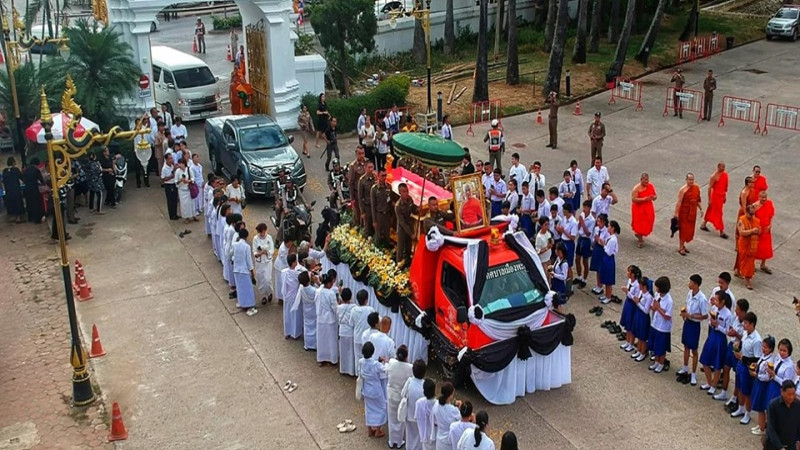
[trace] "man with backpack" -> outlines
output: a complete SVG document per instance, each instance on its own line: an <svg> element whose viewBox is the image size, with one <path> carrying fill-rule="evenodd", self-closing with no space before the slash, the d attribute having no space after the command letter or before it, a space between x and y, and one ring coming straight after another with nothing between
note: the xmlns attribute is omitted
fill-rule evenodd
<svg viewBox="0 0 800 450"><path fill-rule="evenodd" d="M486 134L483 141L487 142L489 154L489 165L497 169L502 173L501 157L505 149L505 141L502 129L497 118L491 121L491 129Z"/></svg>

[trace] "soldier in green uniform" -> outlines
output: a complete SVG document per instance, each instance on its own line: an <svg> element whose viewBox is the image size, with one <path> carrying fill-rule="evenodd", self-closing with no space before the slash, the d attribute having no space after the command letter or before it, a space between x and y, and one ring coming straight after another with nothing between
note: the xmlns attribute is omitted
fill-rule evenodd
<svg viewBox="0 0 800 450"><path fill-rule="evenodd" d="M354 222L359 223L361 219L361 214L359 206L358 191L358 182L365 172L365 166L366 162L364 146L359 145L356 150L357 158L349 166L347 177L348 189L350 196L353 213Z"/></svg>
<svg viewBox="0 0 800 450"><path fill-rule="evenodd" d="M395 207L395 211L397 223L397 238L396 261L398 264L403 263L404 267L410 266L412 247L412 243L415 230L415 224L411 214L417 213L418 209L409 195L408 187L405 183L401 183L398 188L400 198Z"/></svg>
<svg viewBox="0 0 800 450"><path fill-rule="evenodd" d="M391 215L393 207L391 194L393 193L391 187L386 181L386 168L379 168L377 182L372 186L370 194L371 200L371 213L373 224L375 231L375 241L378 246L388 246L392 219Z"/></svg>
<svg viewBox="0 0 800 450"><path fill-rule="evenodd" d="M455 234L452 230L446 227L447 222L454 224L455 216L451 211L443 211L439 209L439 203L437 197L431 196L428 200L428 206L429 216L424 223L424 230L425 234L431 227L436 226L439 230L441 234L451 236Z"/></svg>
<svg viewBox="0 0 800 450"><path fill-rule="evenodd" d="M428 181L433 183L440 187L445 187L446 183L446 180L444 175L439 168L434 166L430 170L425 177Z"/></svg>
<svg viewBox="0 0 800 450"><path fill-rule="evenodd" d="M365 236L372 236L374 232L373 225L373 220L370 195L371 189L376 180L374 172L374 166L372 161L367 161L365 167L365 172L358 182L358 194L359 208L361 215L361 223Z"/></svg>

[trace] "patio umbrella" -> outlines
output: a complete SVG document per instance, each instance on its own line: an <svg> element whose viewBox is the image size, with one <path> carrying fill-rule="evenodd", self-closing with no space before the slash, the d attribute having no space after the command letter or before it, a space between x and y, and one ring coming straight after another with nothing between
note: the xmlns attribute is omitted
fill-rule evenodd
<svg viewBox="0 0 800 450"><path fill-rule="evenodd" d="M453 168L460 165L465 155L465 152L461 145L453 141L442 138L438 136L419 133L404 132L393 135L393 144L396 153L401 156L408 156L416 158L426 165L447 168Z"/></svg>
<svg viewBox="0 0 800 450"><path fill-rule="evenodd" d="M72 117L71 115L62 112L50 114L53 122L52 131L54 140L59 140L65 137L65 132ZM27 128L25 135L28 140L42 144L46 144L45 135L45 131L40 119ZM99 126L91 120L82 117L79 123L76 125L74 135L77 138L81 138L89 130L99 130Z"/></svg>

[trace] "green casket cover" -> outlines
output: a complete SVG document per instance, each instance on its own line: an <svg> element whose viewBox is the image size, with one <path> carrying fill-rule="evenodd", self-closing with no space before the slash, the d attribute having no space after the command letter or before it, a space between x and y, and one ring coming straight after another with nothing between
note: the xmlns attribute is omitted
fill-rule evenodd
<svg viewBox="0 0 800 450"><path fill-rule="evenodd" d="M393 136L393 141L395 152L401 156L408 156L416 158L424 164L431 166L446 167L456 167L460 165L466 153L460 144L437 136L420 133L403 132Z"/></svg>

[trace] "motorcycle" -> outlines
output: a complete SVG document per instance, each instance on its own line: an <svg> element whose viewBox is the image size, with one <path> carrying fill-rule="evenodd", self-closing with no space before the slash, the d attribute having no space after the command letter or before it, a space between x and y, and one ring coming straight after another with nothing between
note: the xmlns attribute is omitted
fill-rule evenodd
<svg viewBox="0 0 800 450"><path fill-rule="evenodd" d="M311 229L312 231L312 214L316 201L312 201L307 209L303 203L289 203L285 211L282 215L282 220L279 221L276 216L271 216L271 220L277 231L277 238L279 242L289 239L296 242L301 241L306 241L311 242L312 238Z"/></svg>
<svg viewBox="0 0 800 450"><path fill-rule="evenodd" d="M349 169L349 164L343 168L339 174L335 174L333 170L328 173L328 185L330 189L330 194L327 198L329 207L334 210L340 211L349 203L350 199L349 185L345 179Z"/></svg>

